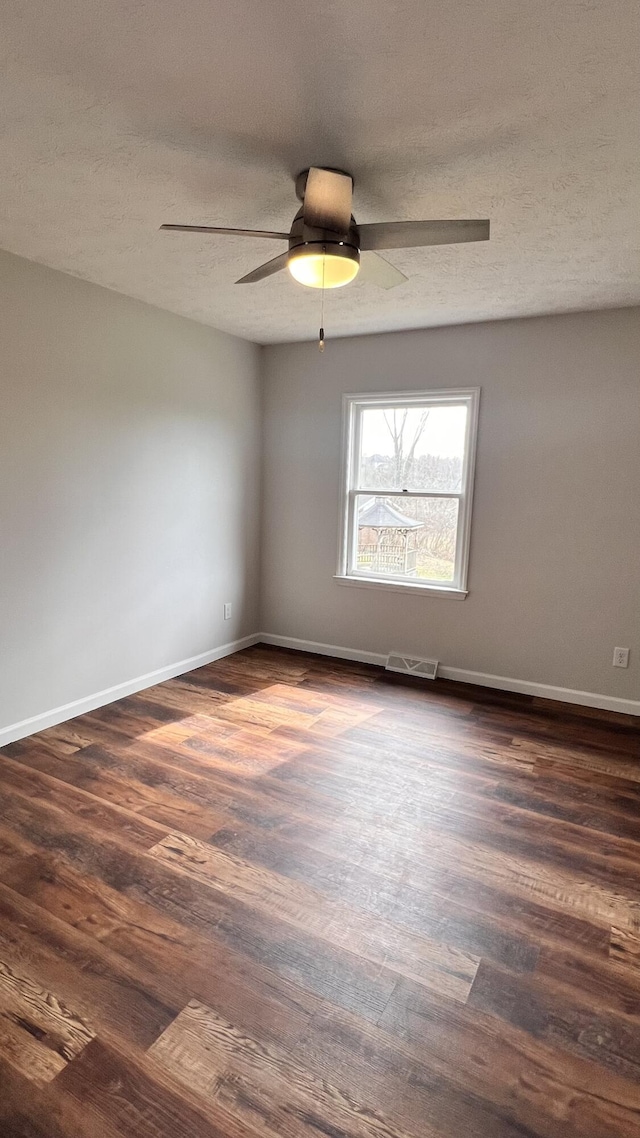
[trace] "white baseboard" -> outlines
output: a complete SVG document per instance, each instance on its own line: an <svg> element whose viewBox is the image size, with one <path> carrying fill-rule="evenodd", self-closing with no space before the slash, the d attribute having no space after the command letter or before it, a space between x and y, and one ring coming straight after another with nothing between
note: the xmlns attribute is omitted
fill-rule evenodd
<svg viewBox="0 0 640 1138"><path fill-rule="evenodd" d="M124 682L0 729L0 747L95 709L222 658L260 642L262 638L259 634L254 634L164 667Z"/></svg>
<svg viewBox="0 0 640 1138"><path fill-rule="evenodd" d="M496 675L440 665L438 669L438 676L449 680L524 694L555 701L640 716L640 701L588 692ZM386 655L266 633L262 633L258 639L263 643L326 656L383 666L386 662Z"/></svg>
<svg viewBox="0 0 640 1138"><path fill-rule="evenodd" d="M384 666L387 658L385 655L321 643L267 633L260 633L260 643L321 655L326 655L331 657Z"/></svg>
<svg viewBox="0 0 640 1138"><path fill-rule="evenodd" d="M554 686L532 681L522 680L450 667L439 667L438 675L444 678L459 682L495 688L501 690L514 692L546 699L632 715L640 715L640 702L624 698Z"/></svg>

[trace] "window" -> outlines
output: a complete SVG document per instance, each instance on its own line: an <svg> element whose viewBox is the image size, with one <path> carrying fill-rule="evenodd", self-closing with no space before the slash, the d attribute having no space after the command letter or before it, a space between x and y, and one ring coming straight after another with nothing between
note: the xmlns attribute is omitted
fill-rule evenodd
<svg viewBox="0 0 640 1138"><path fill-rule="evenodd" d="M479 389L345 396L344 471L338 580L348 584L373 585L464 598L466 589Z"/></svg>

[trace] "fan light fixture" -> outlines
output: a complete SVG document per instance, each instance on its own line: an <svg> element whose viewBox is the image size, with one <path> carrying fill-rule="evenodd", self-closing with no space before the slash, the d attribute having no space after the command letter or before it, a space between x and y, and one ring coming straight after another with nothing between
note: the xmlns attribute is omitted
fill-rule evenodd
<svg viewBox="0 0 640 1138"><path fill-rule="evenodd" d="M341 287L351 282L357 275L360 265L359 251L355 247L339 243L322 244L318 243L307 243L290 251L287 264L291 275L301 284L315 288L334 288Z"/></svg>

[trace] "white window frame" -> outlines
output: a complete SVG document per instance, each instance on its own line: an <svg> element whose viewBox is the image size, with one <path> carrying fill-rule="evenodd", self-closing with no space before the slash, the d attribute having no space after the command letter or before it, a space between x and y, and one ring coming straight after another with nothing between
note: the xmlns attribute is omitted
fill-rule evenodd
<svg viewBox="0 0 640 1138"><path fill-rule="evenodd" d="M339 559L335 579L338 583L363 588L382 588L391 591L443 597L463 600L467 595L467 585L480 392L480 388L410 391L343 395L342 471L340 504ZM459 492L398 490L384 492L385 497L457 498L459 502L454 577L451 584L433 581L417 582L415 578L385 578L375 577L356 568L357 530L355 514L358 494L364 492L356 483L362 414L364 410L403 406L432 407L442 405L463 405L467 407L465 446L461 488Z"/></svg>

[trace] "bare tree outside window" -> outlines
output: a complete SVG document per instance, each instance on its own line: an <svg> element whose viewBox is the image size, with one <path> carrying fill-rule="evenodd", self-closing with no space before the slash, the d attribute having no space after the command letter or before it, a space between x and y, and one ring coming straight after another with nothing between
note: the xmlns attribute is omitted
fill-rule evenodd
<svg viewBox="0 0 640 1138"><path fill-rule="evenodd" d="M405 438L407 429L408 408L404 408L400 411L395 409L390 412L384 412L383 416L392 440L396 483L409 482L415 460L415 453L417 445L424 432L430 414L430 410L422 410L414 430L412 442Z"/></svg>

